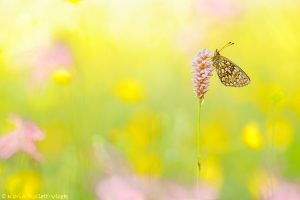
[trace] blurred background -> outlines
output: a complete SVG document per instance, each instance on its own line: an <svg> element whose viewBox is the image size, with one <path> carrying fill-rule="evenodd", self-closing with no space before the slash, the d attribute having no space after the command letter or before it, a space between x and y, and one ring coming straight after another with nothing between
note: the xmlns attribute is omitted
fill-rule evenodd
<svg viewBox="0 0 300 200"><path fill-rule="evenodd" d="M300 70L300 23L300 2L295 0L251 0L244 1L228 0L55 0L0 0L0 155L0 190L1 198L30 199L42 198L42 195L56 195L57 199L142 200L155 199L171 200L216 199L287 199L300 199L299 185L300 181L300 140L299 136L300 94L299 78ZM202 108L201 131L201 147L204 151L201 181L197 183L197 100L193 93L192 72L191 62L200 50L207 48L212 52L230 41L236 43L221 53L236 63L251 77L251 84L242 88L224 87L214 72Z"/></svg>

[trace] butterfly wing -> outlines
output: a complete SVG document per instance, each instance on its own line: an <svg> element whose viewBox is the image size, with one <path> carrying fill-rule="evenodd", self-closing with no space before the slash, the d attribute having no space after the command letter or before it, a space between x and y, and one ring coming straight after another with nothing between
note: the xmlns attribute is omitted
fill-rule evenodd
<svg viewBox="0 0 300 200"><path fill-rule="evenodd" d="M213 58L213 64L216 69L218 75L220 80L224 85L234 87L242 87L247 85L250 83L250 79L248 75L239 67L230 60L221 55L217 55L216 58Z"/></svg>

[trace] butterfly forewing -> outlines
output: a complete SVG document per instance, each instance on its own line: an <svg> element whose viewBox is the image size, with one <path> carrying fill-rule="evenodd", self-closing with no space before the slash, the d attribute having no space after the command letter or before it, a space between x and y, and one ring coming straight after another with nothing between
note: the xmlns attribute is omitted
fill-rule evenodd
<svg viewBox="0 0 300 200"><path fill-rule="evenodd" d="M223 56L219 55L216 55L213 59L213 64L216 69L218 75L220 80L224 85L228 86L237 87L241 87L249 84L250 83L250 79L246 73L239 67L231 61Z"/></svg>

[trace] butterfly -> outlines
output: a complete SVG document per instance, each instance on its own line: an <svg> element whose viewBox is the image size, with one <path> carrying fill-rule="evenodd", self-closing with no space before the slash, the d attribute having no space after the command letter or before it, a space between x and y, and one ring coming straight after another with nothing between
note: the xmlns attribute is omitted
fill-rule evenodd
<svg viewBox="0 0 300 200"><path fill-rule="evenodd" d="M250 79L248 75L238 66L230 60L224 56L220 55L220 51L229 46L235 44L231 42L229 42L223 47L219 50L217 48L214 55L212 58L213 66L214 66L216 70L220 80L224 85L234 87L242 87L247 85L250 83Z"/></svg>

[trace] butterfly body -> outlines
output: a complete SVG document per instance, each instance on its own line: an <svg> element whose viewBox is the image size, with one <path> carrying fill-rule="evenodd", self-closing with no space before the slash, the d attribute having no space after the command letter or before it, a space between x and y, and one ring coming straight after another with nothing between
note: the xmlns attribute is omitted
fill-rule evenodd
<svg viewBox="0 0 300 200"><path fill-rule="evenodd" d="M221 55L220 54L218 50L217 49L212 59L213 65L214 66L216 70L220 80L224 85L234 87L242 87L247 85L250 83L250 79L248 75L237 65L227 58Z"/></svg>

